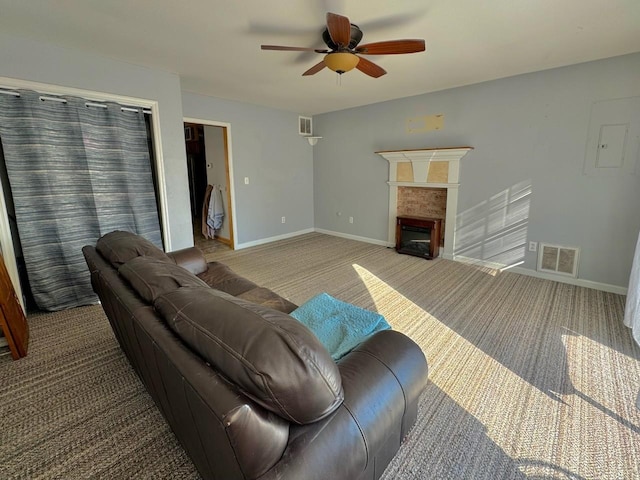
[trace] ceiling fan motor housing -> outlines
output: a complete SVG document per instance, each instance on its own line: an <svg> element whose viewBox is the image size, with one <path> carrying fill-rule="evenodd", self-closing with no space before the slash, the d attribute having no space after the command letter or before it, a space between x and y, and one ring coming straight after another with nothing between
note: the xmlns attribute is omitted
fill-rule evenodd
<svg viewBox="0 0 640 480"><path fill-rule="evenodd" d="M360 42L363 36L362 32L358 26L351 23L350 38L350 43L346 48L349 50L353 50ZM345 46L340 49L339 45L335 44L332 40L327 28L326 27L322 34L323 40L330 49L334 51L345 50Z"/></svg>

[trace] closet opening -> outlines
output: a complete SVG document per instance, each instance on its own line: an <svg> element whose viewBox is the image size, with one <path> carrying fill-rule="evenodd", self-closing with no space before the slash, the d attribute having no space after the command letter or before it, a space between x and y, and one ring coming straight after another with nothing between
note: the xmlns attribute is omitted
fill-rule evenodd
<svg viewBox="0 0 640 480"><path fill-rule="evenodd" d="M81 246L94 243L102 235L114 230L128 230L140 234L160 248L164 245L162 199L159 190L163 190L162 175L158 170L151 107L136 104L123 96L121 103L108 98L92 100L68 92L45 94L32 90L3 87L0 91L0 206L0 246L12 283L27 315L39 310L54 311L97 302L90 284L81 250ZM31 123L21 122L21 118L31 118Z"/></svg>
<svg viewBox="0 0 640 480"><path fill-rule="evenodd" d="M234 227L230 151L229 126L225 124L208 124L197 121L186 121L184 125L186 150L194 244L206 254L221 249L234 249Z"/></svg>

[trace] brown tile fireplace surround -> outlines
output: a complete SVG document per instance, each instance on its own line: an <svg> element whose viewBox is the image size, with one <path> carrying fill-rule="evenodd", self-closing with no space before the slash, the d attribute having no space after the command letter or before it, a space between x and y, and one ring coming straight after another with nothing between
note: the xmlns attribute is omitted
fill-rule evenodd
<svg viewBox="0 0 640 480"><path fill-rule="evenodd" d="M442 220L441 235L441 247L444 246L444 233L446 214L447 188L417 187L399 186L397 193L397 216L418 217L425 217Z"/></svg>
<svg viewBox="0 0 640 480"><path fill-rule="evenodd" d="M452 147L382 151L376 152L389 162L389 220L388 241L390 245L395 244L397 216L406 216L425 217L442 220L441 245L440 255L445 258L452 259L453 253L458 197L460 159L474 147Z"/></svg>

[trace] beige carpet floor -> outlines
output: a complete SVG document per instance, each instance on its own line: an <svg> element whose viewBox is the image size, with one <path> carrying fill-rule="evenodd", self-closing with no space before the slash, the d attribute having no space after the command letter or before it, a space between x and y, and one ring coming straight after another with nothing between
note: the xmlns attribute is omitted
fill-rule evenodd
<svg viewBox="0 0 640 480"><path fill-rule="evenodd" d="M387 248L319 234L310 234L236 252L207 243L199 243L211 260L223 261L241 274L299 304L323 291L349 302L382 313L394 328L413 338L427 354L430 382L421 400L418 420L408 439L382 477L386 479L640 479L640 411L634 406L640 387L640 350L622 323L624 296L438 259L431 261L400 255ZM32 338L29 356L17 362L0 358L0 478L198 478L195 471L121 353L99 306L29 317Z"/></svg>

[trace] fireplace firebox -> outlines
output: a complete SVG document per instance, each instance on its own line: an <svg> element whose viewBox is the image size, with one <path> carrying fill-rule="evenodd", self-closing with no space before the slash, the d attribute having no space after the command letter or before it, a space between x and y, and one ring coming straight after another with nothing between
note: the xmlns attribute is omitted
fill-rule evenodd
<svg viewBox="0 0 640 480"><path fill-rule="evenodd" d="M398 253L412 255L428 259L436 258L439 254L441 230L441 219L437 219L414 216L398 216L396 224L396 249Z"/></svg>

